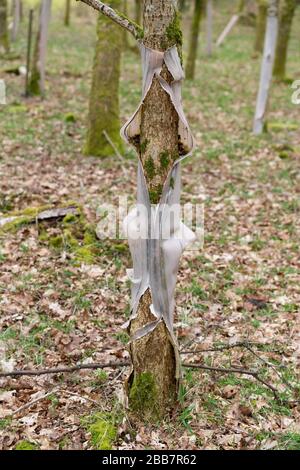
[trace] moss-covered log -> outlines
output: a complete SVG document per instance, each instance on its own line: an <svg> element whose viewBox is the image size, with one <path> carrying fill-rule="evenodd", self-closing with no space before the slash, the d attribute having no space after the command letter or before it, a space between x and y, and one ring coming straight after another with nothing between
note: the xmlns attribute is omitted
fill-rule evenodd
<svg viewBox="0 0 300 470"><path fill-rule="evenodd" d="M275 58L273 74L277 79L281 80L285 80L286 70L286 66L288 47L290 36L292 23L295 11L296 5L296 0L282 0L281 4L279 22L279 27Z"/></svg>
<svg viewBox="0 0 300 470"><path fill-rule="evenodd" d="M9 51L9 44L8 25L8 5L7 0L0 0L0 53L5 53Z"/></svg>
<svg viewBox="0 0 300 470"><path fill-rule="evenodd" d="M189 47L189 51L186 68L186 78L190 80L194 79L195 75L195 69L197 56L199 37L199 33L202 13L203 5L203 0L194 0L194 10L192 24L190 40Z"/></svg>
<svg viewBox="0 0 300 470"><path fill-rule="evenodd" d="M131 343L131 354L133 366L133 373L129 384L129 403L132 410L140 415L149 419L156 419L166 414L176 398L176 365L174 349L165 324L162 320L151 333ZM178 155L178 116L168 94L161 87L155 78L143 105L141 128L141 148L140 157L143 164L152 204L158 203L167 174ZM147 47L163 51L176 44L181 48L182 38L178 16L174 0L144 0L144 42ZM139 329L155 319L150 309L152 301L149 288L142 297L139 305L136 319L132 320L130 327L131 337ZM168 81L172 80L165 66L161 74Z"/></svg>
<svg viewBox="0 0 300 470"><path fill-rule="evenodd" d="M267 0L257 0L257 7L258 13L257 11L256 26L256 32L254 48L255 53L262 53L263 51L264 40L265 36L266 26L267 12L268 4Z"/></svg>
<svg viewBox="0 0 300 470"><path fill-rule="evenodd" d="M111 20L100 13L97 25L97 40L94 59L92 83L90 94L89 107L88 128L86 141L83 154L102 157L113 155L114 151L106 136L114 143L118 150L122 150L122 145L120 135L119 100L120 63L121 59L122 43L123 32L120 27L112 22ZM110 4L112 8L119 9L123 6L121 0L112 0Z"/></svg>

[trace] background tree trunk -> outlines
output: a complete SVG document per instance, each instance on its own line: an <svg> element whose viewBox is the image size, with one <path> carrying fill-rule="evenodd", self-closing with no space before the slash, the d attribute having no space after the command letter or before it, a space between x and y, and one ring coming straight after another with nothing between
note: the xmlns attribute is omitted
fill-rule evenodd
<svg viewBox="0 0 300 470"><path fill-rule="evenodd" d="M192 25L191 32L189 47L189 51L186 68L186 78L190 80L194 79L195 75L195 68L197 56L199 37L199 31L200 27L202 10L203 6L203 0L194 0L194 9Z"/></svg>
<svg viewBox="0 0 300 470"><path fill-rule="evenodd" d="M104 157L112 155L114 151L106 136L114 143L118 150L122 151L122 144L120 136L119 97L120 64L121 58L123 32L119 26L115 24L108 18L99 13L97 28L97 40L94 59L92 82L90 94L89 108L88 127L86 142L84 149L84 154L89 155ZM110 6L115 9L121 10L123 4L122 0L110 0Z"/></svg>
<svg viewBox="0 0 300 470"><path fill-rule="evenodd" d="M64 24L65 26L69 26L70 24L71 5L71 0L66 0L65 5L65 9Z"/></svg>
<svg viewBox="0 0 300 470"><path fill-rule="evenodd" d="M207 56L211 56L213 51L213 4L212 0L206 0L206 52Z"/></svg>
<svg viewBox="0 0 300 470"><path fill-rule="evenodd" d="M279 23L279 27L277 44L275 57L274 68L273 73L275 77L281 80L285 79L286 71L286 64L288 48L292 23L296 7L296 0L282 0Z"/></svg>
<svg viewBox="0 0 300 470"><path fill-rule="evenodd" d="M133 371L128 384L128 391L130 408L144 417L153 418L166 414L176 398L177 387L175 354L166 325L163 320L151 333L131 343L131 354L133 366ZM162 193L163 185L175 159L178 158L178 116L169 96L162 88L155 78L142 107L140 146L140 158L143 166L152 205L157 204ZM175 44L181 49L182 40L175 0L144 0L144 45L150 48L163 51ZM151 301L151 293L149 288L140 300L137 317L130 322L130 335L133 336L138 329L156 319L150 310ZM171 77L164 64L162 75L167 81L171 82ZM166 164L162 169L161 160L161 154L169 156Z"/></svg>
<svg viewBox="0 0 300 470"><path fill-rule="evenodd" d="M257 0L257 7L258 7L256 23L256 34L254 47L254 51L257 53L261 53L263 52L263 48L266 28L266 21L267 15L268 1L266 0Z"/></svg>
<svg viewBox="0 0 300 470"><path fill-rule="evenodd" d="M142 22L142 14L143 4L143 0L135 0L135 22L140 25Z"/></svg>
<svg viewBox="0 0 300 470"><path fill-rule="evenodd" d="M20 0L13 0L13 18L12 37L12 41L16 41L19 28L21 11L21 4Z"/></svg>
<svg viewBox="0 0 300 470"><path fill-rule="evenodd" d="M257 98L255 116L253 126L253 132L256 136L262 133L264 125L264 120L267 107L269 91L272 79L273 68L278 30L278 12L279 0L269 0L266 33L260 78L259 89Z"/></svg>
<svg viewBox="0 0 300 470"><path fill-rule="evenodd" d="M51 11L51 0L42 0L40 7L39 23L34 53L28 92L29 90L29 94L36 95L44 95L45 91L45 78L46 56L47 49L48 31L48 27L50 19Z"/></svg>
<svg viewBox="0 0 300 470"><path fill-rule="evenodd" d="M9 51L9 44L8 25L8 9L7 0L0 0L0 53L5 53Z"/></svg>

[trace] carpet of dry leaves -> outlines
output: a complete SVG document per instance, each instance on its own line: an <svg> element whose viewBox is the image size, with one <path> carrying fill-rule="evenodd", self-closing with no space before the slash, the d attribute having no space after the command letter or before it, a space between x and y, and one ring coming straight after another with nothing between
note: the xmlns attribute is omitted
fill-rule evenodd
<svg viewBox="0 0 300 470"><path fill-rule="evenodd" d="M122 383L127 373L126 368L29 377L0 379L0 447L13 450L19 441L26 440L43 449L92 449L92 443L84 419L102 410L121 415L114 449L255 449L300 448L299 370L300 360L300 327L299 310L300 288L299 232L300 226L300 106L292 105L290 84L273 83L268 118L272 122L299 124L297 130L283 128L254 139L250 132L259 73L259 60L252 57L253 27L238 25L223 47L209 59L200 52L196 80L184 85L185 108L198 144L195 154L183 167L183 201L204 204L205 220L205 242L202 250L186 252L181 262L176 297L176 329L184 361L216 367L239 367L258 370L265 381L276 387L281 401L275 401L272 391L252 377L187 369L180 393L180 404L171 418L158 425L134 424L121 408ZM81 204L88 223L97 224L97 208L104 203L116 204L121 194L133 202L135 192L136 156L127 148L123 160L114 155L105 161L82 156L95 34L95 16L83 7L75 7L71 28L64 28L61 11L55 10L51 26L48 62L47 96L44 100L22 97L23 77L1 72L7 83L8 104L0 109L0 218L12 211L48 204L58 207L71 200ZM71 250L53 248L39 238L41 227L31 223L14 232L0 235L0 361L3 370L54 367L79 363L118 361L129 358L126 348L127 337L121 327L128 315L129 291L126 270L131 264L126 241L99 242L98 254L92 264L77 263ZM124 51L121 90L122 123L131 114L139 100L140 74L137 55ZM300 58L296 30L300 24L299 10L293 32L288 68L289 76L300 79ZM231 10L227 3L216 16L215 35L221 29ZM16 48L25 60L25 28L24 24ZM50 234L58 234L62 228L58 222L46 227ZM0 71L20 64L20 60L0 63ZM251 343L251 347L235 346L238 342ZM23 406L39 398L32 406Z"/></svg>

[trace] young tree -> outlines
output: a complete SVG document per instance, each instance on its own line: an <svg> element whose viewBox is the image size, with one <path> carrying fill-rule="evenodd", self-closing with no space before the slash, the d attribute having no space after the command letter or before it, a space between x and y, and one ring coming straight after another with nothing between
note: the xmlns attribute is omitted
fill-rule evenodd
<svg viewBox="0 0 300 470"><path fill-rule="evenodd" d="M8 9L7 0L0 0L0 53L5 53L9 51L9 45L8 24Z"/></svg>
<svg viewBox="0 0 300 470"><path fill-rule="evenodd" d="M286 70L286 65L288 46L289 42L292 23L296 7L296 0L282 0L281 4L278 36L273 73L275 77L281 80L285 80Z"/></svg>
<svg viewBox="0 0 300 470"><path fill-rule="evenodd" d="M194 9L192 25L191 32L189 47L189 51L186 68L186 78L190 80L194 79L195 75L195 68L197 56L199 37L199 32L202 13L203 5L203 0L194 0Z"/></svg>
<svg viewBox="0 0 300 470"><path fill-rule="evenodd" d="M64 24L65 26L69 26L70 24L71 5L71 0L66 0L65 3L65 7Z"/></svg>
<svg viewBox="0 0 300 470"><path fill-rule="evenodd" d="M268 0L256 0L257 2L257 9L256 28L256 32L254 48L254 52L259 54L263 52L263 48L265 35L266 25L267 12L268 4Z"/></svg>
<svg viewBox="0 0 300 470"><path fill-rule="evenodd" d="M182 37L175 0L144 0L144 32L98 0L83 0L129 30L137 39L143 37L143 41L140 45L141 49L144 76L142 103L122 131L126 139L134 145L139 155L138 188L138 207L128 216L129 240L130 248L133 256L132 289L132 314L129 324L131 338L130 349L132 361L132 372L127 383L127 393L131 409L143 416L151 417L165 414L176 399L179 371L178 350L173 331L174 290L179 259L184 246L195 237L188 228L180 224L176 217L169 237L162 239L165 226L173 217L167 214L171 204L179 204L180 182L180 160L192 150L193 140L181 106L181 83L183 76L178 51L181 47ZM175 233L184 227L184 234L176 238ZM145 238L140 232L147 228ZM146 220L144 212L142 208L146 208ZM152 236L152 228L157 236Z"/></svg>
<svg viewBox="0 0 300 470"><path fill-rule="evenodd" d="M45 91L45 77L46 55L47 49L48 31L48 27L50 18L51 10L51 0L41 0L40 9L38 30L37 33L34 53L30 79L28 89L29 94L34 95L44 95Z"/></svg>
<svg viewBox="0 0 300 470"><path fill-rule="evenodd" d="M113 154L113 149L109 141L110 139L118 150L122 151L122 144L120 136L119 99L120 64L121 60L123 31L105 15L99 14L97 25L97 39L94 60L91 91L90 92L89 108L88 127L86 142L84 149L84 154L94 156L106 157ZM111 0L109 5L115 9L120 10L122 6L122 0ZM126 30L123 34L127 34Z"/></svg>
<svg viewBox="0 0 300 470"><path fill-rule="evenodd" d="M263 56L261 70L259 88L256 105L256 108L253 126L253 133L257 135L262 133L264 124L264 119L268 101L269 91L272 79L272 75L278 31L278 14L279 0L269 0L267 16L267 22Z"/></svg>

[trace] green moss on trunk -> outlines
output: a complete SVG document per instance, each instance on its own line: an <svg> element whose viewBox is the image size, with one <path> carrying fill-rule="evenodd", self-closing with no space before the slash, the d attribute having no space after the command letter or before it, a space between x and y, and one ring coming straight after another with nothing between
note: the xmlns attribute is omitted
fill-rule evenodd
<svg viewBox="0 0 300 470"><path fill-rule="evenodd" d="M195 0L194 6L194 10L193 19L190 38L189 51L186 68L186 78L192 80L195 76L195 69L197 56L199 37L199 32L202 13L203 4L203 0Z"/></svg>
<svg viewBox="0 0 300 470"><path fill-rule="evenodd" d="M122 142L120 136L119 96L120 65L122 46L122 41L123 33L120 27L116 25L108 18L101 14L99 14L97 26L97 41L94 60L92 84L90 94L89 107L88 128L86 142L83 152L87 155L103 157L114 155L114 151L108 140L110 139L120 152L122 149ZM122 6L120 0L113 0L109 3L113 8L117 9ZM108 135L109 139L105 136L105 132Z"/></svg>
<svg viewBox="0 0 300 470"><path fill-rule="evenodd" d="M7 0L0 0L0 53L7 53L9 50L9 44L8 25L8 7Z"/></svg>
<svg viewBox="0 0 300 470"><path fill-rule="evenodd" d="M159 417L159 409L157 406L157 391L156 382L153 376L150 372L143 372L140 374L136 374L130 389L129 398L129 402L130 408L134 413L142 418L146 418L150 421L156 421Z"/></svg>
<svg viewBox="0 0 300 470"><path fill-rule="evenodd" d="M273 74L280 80L284 80L286 73L286 64L288 47L290 36L291 28L296 6L296 0L283 0L280 11L279 30L276 51Z"/></svg>

